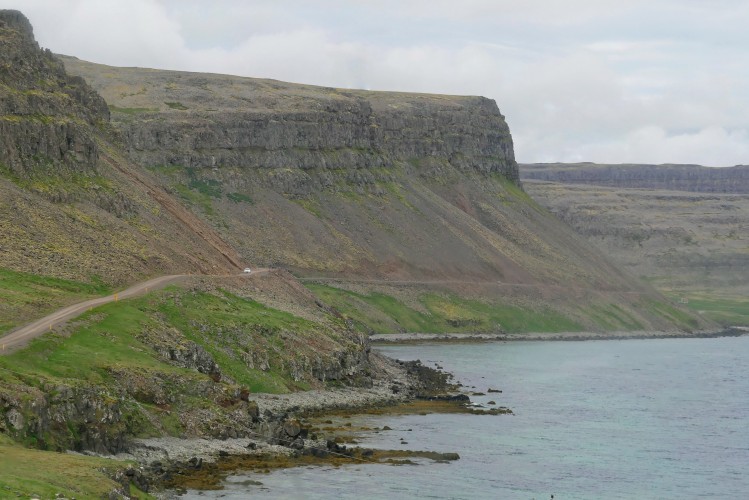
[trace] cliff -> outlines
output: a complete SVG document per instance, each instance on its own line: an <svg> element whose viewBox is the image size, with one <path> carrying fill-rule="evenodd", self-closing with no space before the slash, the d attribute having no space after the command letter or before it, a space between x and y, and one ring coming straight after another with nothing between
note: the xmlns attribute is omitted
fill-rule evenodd
<svg viewBox="0 0 749 500"><path fill-rule="evenodd" d="M749 194L749 166L741 165L724 168L714 168L695 165L686 165L664 164L660 165L634 164L550 163L544 164L525 164L521 165L523 179L556 182L571 184L583 184L627 188L655 189L704 193L720 193Z"/></svg>
<svg viewBox="0 0 749 500"><path fill-rule="evenodd" d="M63 56L68 71L86 76L112 107L114 120L123 134L129 155L142 165L177 165L188 168L241 168L267 171L290 168L309 172L309 177L302 177L298 185L275 184L276 189L290 187L299 195L330 187L329 177L428 157L466 171L497 172L517 183L518 177L509 128L494 102L485 98L361 91L316 87L266 80L217 75L100 66Z"/></svg>
<svg viewBox="0 0 749 500"><path fill-rule="evenodd" d="M57 171L94 171L99 158L98 147L89 128L110 120L107 103L80 78L67 75L61 62L48 50L42 51L34 39L31 25L21 13L16 11L0 11L0 39L3 49L0 54L0 117L0 160L7 172L22 177L33 176L32 170L45 161L54 163Z"/></svg>
<svg viewBox="0 0 749 500"><path fill-rule="evenodd" d="M82 78L68 75L62 63L48 50L40 50L28 20L18 11L0 11L0 176L0 267L67 278L89 280L92 276L111 284L128 282L139 276L179 272L211 272L235 269L240 265L234 252L210 227L192 215L124 157L112 140L116 133L109 123L109 109L105 102Z"/></svg>

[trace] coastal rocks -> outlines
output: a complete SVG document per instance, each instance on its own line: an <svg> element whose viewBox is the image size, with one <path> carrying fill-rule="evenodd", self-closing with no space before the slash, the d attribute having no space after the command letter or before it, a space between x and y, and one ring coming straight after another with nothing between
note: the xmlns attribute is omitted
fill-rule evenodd
<svg viewBox="0 0 749 500"><path fill-rule="evenodd" d="M286 434L288 436L292 438L296 437L301 433L302 429L301 425L297 419L291 419L284 422L283 426L283 430Z"/></svg>
<svg viewBox="0 0 749 500"><path fill-rule="evenodd" d="M222 376L219 366L208 352L200 345L190 341L185 344L175 346L171 346L160 352L161 355L174 364L186 368L193 369L201 373L208 374L217 380L221 380Z"/></svg>
<svg viewBox="0 0 749 500"><path fill-rule="evenodd" d="M150 481L147 474L143 468L133 467L128 467L128 468L117 470L111 477L122 486L120 490L110 493L110 498L114 497L115 498L132 498L131 493L131 486L133 485L143 492L149 492L151 488Z"/></svg>
<svg viewBox="0 0 749 500"><path fill-rule="evenodd" d="M22 414L15 408L11 408L6 415L6 419L11 428L17 431L21 431L24 426L24 418Z"/></svg>
<svg viewBox="0 0 749 500"><path fill-rule="evenodd" d="M93 387L69 387L63 386L46 388L45 391L18 386L9 386L7 392L0 390L0 409L9 408L5 413L6 428L15 439L33 438L39 447L57 449L90 450L103 453L113 453L122 449L128 429L125 413L118 400L106 391Z"/></svg>
<svg viewBox="0 0 749 500"><path fill-rule="evenodd" d="M427 398L436 397L448 397L441 394L456 388L450 381L452 375L448 373L425 366L418 360L405 362L397 361L401 366L406 369L407 374L415 381L415 389L419 397ZM469 398L463 394L455 395L456 398Z"/></svg>

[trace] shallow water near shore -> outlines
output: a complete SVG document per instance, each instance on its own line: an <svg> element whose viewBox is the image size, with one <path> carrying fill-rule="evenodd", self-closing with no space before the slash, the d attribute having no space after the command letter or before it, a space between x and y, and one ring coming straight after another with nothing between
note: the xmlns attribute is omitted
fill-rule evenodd
<svg viewBox="0 0 749 500"><path fill-rule="evenodd" d="M472 391L487 393L471 399L490 408L489 401L512 408L516 415L483 416L456 414L354 417L356 424L381 428L387 424L392 430L366 434L359 441L363 447L459 452L461 460L449 463L434 463L427 460L416 466L365 465L287 469L264 474L238 474L227 479L224 491L188 493L184 498L245 498L250 495L265 498L485 498L554 499L647 498L744 498L749 488L749 336L701 339L668 339L571 342L525 342L403 345L378 348L387 355L403 360L420 359L428 366L441 365ZM501 389L503 393L489 393L487 389Z"/></svg>

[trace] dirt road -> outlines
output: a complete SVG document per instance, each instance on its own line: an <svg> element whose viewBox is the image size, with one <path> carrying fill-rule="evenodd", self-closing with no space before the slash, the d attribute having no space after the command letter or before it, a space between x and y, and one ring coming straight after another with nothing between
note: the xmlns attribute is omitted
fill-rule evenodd
<svg viewBox="0 0 749 500"><path fill-rule="evenodd" d="M25 345L32 339L37 337L57 326L78 316L91 308L117 300L128 298L154 290L162 288L170 284L186 279L188 275L169 275L152 279L135 285L113 295L92 299L66 307L55 312L30 324L13 331L0 339L0 354L5 354Z"/></svg>
<svg viewBox="0 0 749 500"><path fill-rule="evenodd" d="M65 307L30 324L15 330L0 338L0 355L7 354L25 345L31 340L80 315L92 308L114 301L129 298L163 288L168 285L189 279L192 275L168 275L155 278L132 286L120 292L104 297L92 299L76 304ZM244 273L236 275L249 278L266 274L272 270L268 268L255 268L251 274ZM224 275L219 277L228 277Z"/></svg>

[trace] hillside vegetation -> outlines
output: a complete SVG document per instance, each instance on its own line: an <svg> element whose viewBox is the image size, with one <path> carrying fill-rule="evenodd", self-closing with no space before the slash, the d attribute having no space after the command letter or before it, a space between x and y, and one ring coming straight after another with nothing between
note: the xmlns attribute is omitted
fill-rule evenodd
<svg viewBox="0 0 749 500"><path fill-rule="evenodd" d="M332 285L370 281L409 283L413 294L426 297L435 292L478 300L482 307L504 309L507 317L501 322L489 314L475 325L483 329L624 329L636 324L645 329L683 328L687 323L674 324L672 318L639 306L641 301L668 302L654 290L623 272L520 189L509 130L494 102L476 97L355 91L230 76L103 66L63 56L67 71L85 78L108 102L113 124L121 133L129 156L142 165L170 191L232 244L246 261L287 268L302 278L336 278ZM408 323L409 311L399 308L391 322L370 318L359 323L374 331L396 331L433 323L431 328L459 328L437 313L426 311L426 322ZM606 308L620 308L638 321L602 321L572 300L588 293ZM709 323L692 316L689 329L709 328ZM393 303L401 300L393 289L380 291ZM548 321L533 321L531 315L547 316Z"/></svg>
<svg viewBox="0 0 749 500"><path fill-rule="evenodd" d="M647 280L672 299L724 325L749 325L749 302L745 299L749 292L749 200L745 193L749 188L744 168L715 169L693 166L621 166L582 164L557 165L539 164L521 168L525 188L532 196L632 274ZM557 179L553 182L534 180L539 178ZM672 190L660 189L665 185L673 186Z"/></svg>

